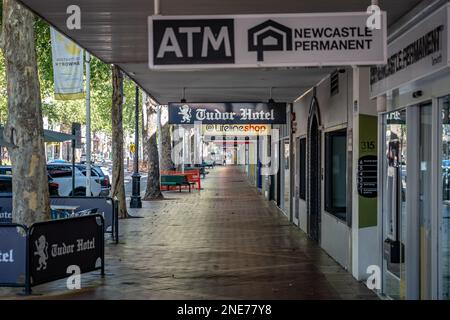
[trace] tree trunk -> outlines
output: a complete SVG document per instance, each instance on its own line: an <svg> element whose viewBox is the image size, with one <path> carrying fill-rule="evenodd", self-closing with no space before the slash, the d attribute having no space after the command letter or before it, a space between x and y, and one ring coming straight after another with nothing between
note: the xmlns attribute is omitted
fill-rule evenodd
<svg viewBox="0 0 450 320"><path fill-rule="evenodd" d="M112 69L112 82L113 86L112 103L112 110L111 114L112 118L112 159L113 163L112 174L112 198L117 198L119 202L119 218L122 219L128 218L124 182L124 150L123 127L123 76L121 71L118 66L114 65Z"/></svg>
<svg viewBox="0 0 450 320"><path fill-rule="evenodd" d="M28 226L36 222L50 219L49 195L45 153L43 131L42 111L35 45L34 20L33 14L14 0L4 0L3 7L2 44L6 67L8 102L8 118L4 133L4 139L15 146L8 149L11 158L13 175L12 179L13 197L13 221Z"/></svg>
<svg viewBox="0 0 450 320"><path fill-rule="evenodd" d="M162 125L161 134L161 170L171 170L176 166L172 160L172 153L171 130L171 125L167 122ZM161 114L163 119L168 119L168 107L166 106L162 108Z"/></svg>
<svg viewBox="0 0 450 320"><path fill-rule="evenodd" d="M143 200L155 200L163 198L160 187L160 177L159 158L157 142L157 106L154 106L149 103L149 99L146 99L147 121L147 129L148 139L146 145L148 157L148 174L146 190Z"/></svg>

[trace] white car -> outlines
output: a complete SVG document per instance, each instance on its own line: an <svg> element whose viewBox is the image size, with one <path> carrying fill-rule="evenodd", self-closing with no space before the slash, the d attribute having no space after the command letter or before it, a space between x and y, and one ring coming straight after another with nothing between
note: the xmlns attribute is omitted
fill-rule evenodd
<svg viewBox="0 0 450 320"><path fill-rule="evenodd" d="M86 196L86 174L84 166L75 165L75 187L73 195L72 192L72 164L47 164L47 170L49 175L53 180L55 182L59 184L59 196ZM99 176L97 174L94 170L91 170L91 196L99 196L101 192L101 188Z"/></svg>

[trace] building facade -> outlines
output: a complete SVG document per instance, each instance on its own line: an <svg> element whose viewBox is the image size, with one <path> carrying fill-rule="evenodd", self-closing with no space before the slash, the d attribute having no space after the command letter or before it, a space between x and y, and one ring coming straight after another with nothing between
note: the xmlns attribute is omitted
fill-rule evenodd
<svg viewBox="0 0 450 320"><path fill-rule="evenodd" d="M414 14L406 16L389 33L387 65L373 68L355 66L331 70L329 74L290 105L287 125L272 126L280 130L279 144L267 144L279 162L279 169L276 174L258 179L258 166L246 169L253 183L267 200L273 201L293 224L303 231L358 280L364 281L373 275L380 276L373 284L379 294L390 299L450 299L450 147L450 43L449 38L450 4L445 1L436 1L433 5L420 7Z"/></svg>

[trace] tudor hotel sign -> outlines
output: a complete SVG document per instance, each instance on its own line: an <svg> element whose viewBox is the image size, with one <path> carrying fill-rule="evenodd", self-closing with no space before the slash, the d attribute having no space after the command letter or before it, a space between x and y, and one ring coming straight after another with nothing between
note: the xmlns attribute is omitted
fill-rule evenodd
<svg viewBox="0 0 450 320"><path fill-rule="evenodd" d="M275 15L196 16L166 16L148 17L149 35L149 68L160 69L254 67L345 65L365 65L384 64L387 58L386 47L386 14L381 12L381 29L370 29L365 26L369 15L365 12L352 12L346 13L285 14Z"/></svg>
<svg viewBox="0 0 450 320"><path fill-rule="evenodd" d="M222 103L169 103L169 124L195 124L199 122L203 124L261 124L286 124L286 103L282 103L244 102L240 103L234 102L224 102Z"/></svg>

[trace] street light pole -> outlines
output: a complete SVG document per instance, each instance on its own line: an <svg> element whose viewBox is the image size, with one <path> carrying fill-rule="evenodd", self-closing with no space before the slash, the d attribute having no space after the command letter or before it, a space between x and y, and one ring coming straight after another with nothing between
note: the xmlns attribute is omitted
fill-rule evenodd
<svg viewBox="0 0 450 320"><path fill-rule="evenodd" d="M89 197L91 196L91 119L90 98L90 66L91 58L90 54L86 51L86 196Z"/></svg>
<svg viewBox="0 0 450 320"><path fill-rule="evenodd" d="M135 109L135 147L133 160L133 164L132 187L132 194L130 202L130 208L142 208L142 203L140 193L140 179L141 177L139 173L139 88L140 87L136 86Z"/></svg>

